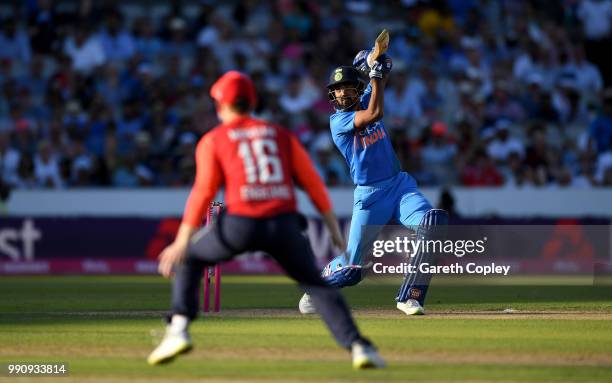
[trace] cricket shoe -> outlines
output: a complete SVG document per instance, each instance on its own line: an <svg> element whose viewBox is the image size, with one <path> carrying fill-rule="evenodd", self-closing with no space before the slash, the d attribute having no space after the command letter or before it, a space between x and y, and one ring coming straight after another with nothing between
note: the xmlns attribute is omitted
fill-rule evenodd
<svg viewBox="0 0 612 383"><path fill-rule="evenodd" d="M378 353L375 347L371 345L364 342L357 341L352 344L352 362L354 370L355 369L382 368L386 367L386 363Z"/></svg>
<svg viewBox="0 0 612 383"><path fill-rule="evenodd" d="M316 310L312 302L311 298L309 294L305 293L300 300L298 306L300 313L305 314L315 314Z"/></svg>
<svg viewBox="0 0 612 383"><path fill-rule="evenodd" d="M156 365L169 362L177 356L183 353L189 352L192 348L192 343L189 335L186 330L177 332L170 331L170 326L168 326L164 338L154 351L150 354L147 360L149 365Z"/></svg>
<svg viewBox="0 0 612 383"><path fill-rule="evenodd" d="M388 50L389 44L389 35L388 30L384 29L378 36L375 41L374 46L371 51L368 55L366 59L369 68L373 68L372 67L377 59Z"/></svg>
<svg viewBox="0 0 612 383"><path fill-rule="evenodd" d="M409 299L405 302L398 302L397 305L397 309L398 309L403 312L407 315L423 315L425 314L425 310L417 300L413 299Z"/></svg>

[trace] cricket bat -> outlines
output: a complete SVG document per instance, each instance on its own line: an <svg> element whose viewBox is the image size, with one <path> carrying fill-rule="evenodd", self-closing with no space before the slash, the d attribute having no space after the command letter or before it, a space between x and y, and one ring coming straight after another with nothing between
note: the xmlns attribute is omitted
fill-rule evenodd
<svg viewBox="0 0 612 383"><path fill-rule="evenodd" d="M389 46L389 34L387 30L383 29L376 39L374 45L373 49L367 57L367 65L371 68L375 60L387 51Z"/></svg>

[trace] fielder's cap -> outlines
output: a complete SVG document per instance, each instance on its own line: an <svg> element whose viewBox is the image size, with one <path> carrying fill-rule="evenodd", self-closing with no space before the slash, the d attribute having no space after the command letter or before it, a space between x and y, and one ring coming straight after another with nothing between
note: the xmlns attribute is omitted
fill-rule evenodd
<svg viewBox="0 0 612 383"><path fill-rule="evenodd" d="M211 97L220 104L228 104L232 105L240 98L245 98L248 102L251 109L255 108L257 101L257 97L255 87L249 76L240 72L232 70L227 72L216 81L211 88L210 93Z"/></svg>

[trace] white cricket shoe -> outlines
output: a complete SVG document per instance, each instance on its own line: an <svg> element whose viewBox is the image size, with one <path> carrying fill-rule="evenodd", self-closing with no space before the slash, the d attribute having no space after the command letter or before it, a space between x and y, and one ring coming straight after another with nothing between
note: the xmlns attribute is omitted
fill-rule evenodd
<svg viewBox="0 0 612 383"><path fill-rule="evenodd" d="M315 314L316 310L312 302L311 298L309 294L305 293L300 300L298 306L300 313L305 314Z"/></svg>
<svg viewBox="0 0 612 383"><path fill-rule="evenodd" d="M398 302L397 305L397 309L398 309L403 312L407 315L425 315L425 310L416 299L409 299L405 302Z"/></svg>
<svg viewBox="0 0 612 383"><path fill-rule="evenodd" d="M188 352L192 349L192 343L187 330L181 331L171 331L171 327L170 324L167 328L164 338L154 351L150 354L147 360L149 365L155 365L171 361L173 359L180 354Z"/></svg>
<svg viewBox="0 0 612 383"><path fill-rule="evenodd" d="M352 363L354 369L381 368L385 368L386 364L382 357L378 353L375 347L371 345L367 345L361 342L354 342L352 345Z"/></svg>

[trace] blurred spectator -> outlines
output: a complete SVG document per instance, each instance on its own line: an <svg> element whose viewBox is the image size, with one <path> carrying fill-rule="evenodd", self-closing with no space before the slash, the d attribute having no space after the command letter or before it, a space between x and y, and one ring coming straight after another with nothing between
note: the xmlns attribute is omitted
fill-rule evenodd
<svg viewBox="0 0 612 383"><path fill-rule="evenodd" d="M122 15L118 11L114 11L107 14L105 24L105 28L98 34L98 38L102 47L104 50L104 55L108 61L117 61L122 62L132 57L135 52L135 44L132 34L122 28Z"/></svg>
<svg viewBox="0 0 612 383"><path fill-rule="evenodd" d="M58 32L56 4L53 0L36 0L38 1L28 2L29 7L28 18L28 27L31 38L31 47L34 52L40 54L50 54L59 51L58 42Z"/></svg>
<svg viewBox="0 0 612 383"><path fill-rule="evenodd" d="M194 52L194 46L188 39L188 34L186 21L180 17L175 17L170 20L168 25L170 30L170 38L164 46L164 53L173 56L185 57L192 56Z"/></svg>
<svg viewBox="0 0 612 383"><path fill-rule="evenodd" d="M45 95L45 102L52 110L59 110L64 107L64 103L70 99L72 95L76 75L72 69L71 59L65 55L61 55L58 60L58 66L55 72L51 76L47 84L47 92Z"/></svg>
<svg viewBox="0 0 612 383"><path fill-rule="evenodd" d="M2 23L2 28L0 32L0 59L16 60L21 63L26 64L30 61L31 56L29 36L25 31L18 29L16 20L13 18L5 18Z"/></svg>
<svg viewBox="0 0 612 383"><path fill-rule="evenodd" d="M418 120L422 117L422 109L417 94L408 86L409 82L406 72L400 68L396 68L397 72L394 72L391 76L388 87L385 91L385 116L390 123L390 129L408 129L408 122Z"/></svg>
<svg viewBox="0 0 612 383"><path fill-rule="evenodd" d="M570 170L566 167L558 168L554 173L554 178L553 182L548 187L560 187L564 188L572 186L572 179Z"/></svg>
<svg viewBox="0 0 612 383"><path fill-rule="evenodd" d="M572 51L573 57L573 62L565 69L575 73L576 84L582 93L588 96L592 96L595 95L603 89L603 81L601 73L597 66L587 60L584 49L583 44L575 44Z"/></svg>
<svg viewBox="0 0 612 383"><path fill-rule="evenodd" d="M6 184L16 186L18 178L18 169L21 157L20 152L9 146L9 133L0 130L0 179Z"/></svg>
<svg viewBox="0 0 612 383"><path fill-rule="evenodd" d="M489 82L491 78L491 69L489 65L482 57L481 51L482 47L482 42L479 37L465 36L460 40L461 50L457 52L452 56L449 64L452 70L458 73L465 73L472 78L477 78L484 82Z"/></svg>
<svg viewBox="0 0 612 383"><path fill-rule="evenodd" d="M4 216L8 215L8 213L7 202L10 195L11 190L9 186L3 183L1 177L0 180L0 216Z"/></svg>
<svg viewBox="0 0 612 383"><path fill-rule="evenodd" d="M146 17L142 17L134 21L133 30L135 51L145 62L155 62L159 57L163 50L163 45L161 40L156 36L152 20Z"/></svg>
<svg viewBox="0 0 612 383"><path fill-rule="evenodd" d="M327 141L319 140L313 145L314 157L314 163L319 173L326 183L333 183L335 186L351 184L347 174L347 167L343 160L336 154L336 150L332 143Z"/></svg>
<svg viewBox="0 0 612 383"><path fill-rule="evenodd" d="M107 65L104 69L104 73L96 84L97 92L102 98L105 103L112 111L114 116L118 116L120 112L120 108L122 103L129 95L130 90L126 86L120 79L120 69L115 65Z"/></svg>
<svg viewBox="0 0 612 383"><path fill-rule="evenodd" d="M47 90L47 83L48 79L44 71L45 61L43 57L37 55L32 58L27 72L17 78L17 83L22 93L27 92L28 96L30 96L36 108L44 108L48 107L44 103L44 96Z"/></svg>
<svg viewBox="0 0 612 383"><path fill-rule="evenodd" d="M91 35L89 27L82 24L66 39L64 46L64 52L69 56L72 61L72 67L77 71L88 74L98 67L104 64L107 60L106 54L102 45L96 36Z"/></svg>
<svg viewBox="0 0 612 383"><path fill-rule="evenodd" d="M132 188L142 186L149 186L153 184L154 180L154 175L150 169L144 165L136 163L136 158L131 155L126 155L123 159L113 173L112 178L113 185L117 187Z"/></svg>
<svg viewBox="0 0 612 383"><path fill-rule="evenodd" d="M582 0L578 8L578 16L582 22L586 41L586 48L588 59L598 66L603 72L605 83L608 86L612 85L612 61L607 51L610 45L612 37L612 0Z"/></svg>
<svg viewBox="0 0 612 383"><path fill-rule="evenodd" d="M562 124L566 125L577 124L580 126L584 126L588 120L588 113L586 109L586 105L582 102L577 86L575 75L572 73L562 74L559 80L556 88L552 96L552 103Z"/></svg>
<svg viewBox="0 0 612 383"><path fill-rule="evenodd" d="M472 160L464 170L462 176L462 182L464 186L473 187L477 186L480 187L488 187L501 186L503 183L503 178L496 168L491 158L489 158L484 150L478 150L475 154Z"/></svg>
<svg viewBox="0 0 612 383"><path fill-rule="evenodd" d="M429 167L424 166L422 156L420 152L415 152L410 158L409 164L406 169L415 179L419 186L438 186L441 184L447 184L449 180L440 180L439 177L430 170L429 171Z"/></svg>
<svg viewBox="0 0 612 383"><path fill-rule="evenodd" d="M447 6L442 2L437 2L437 6L423 9L423 11L420 15L418 22L418 26L423 33L431 37L435 36L442 32L450 34L454 32L454 20Z"/></svg>
<svg viewBox="0 0 612 383"><path fill-rule="evenodd" d="M174 187L180 185L179 181L179 177L176 171L173 159L169 157L162 160L159 168L157 180L157 184L161 186L167 186Z"/></svg>
<svg viewBox="0 0 612 383"><path fill-rule="evenodd" d="M522 161L520 154L516 152L511 152L507 157L506 161L500 165L500 173L503 177L505 181L506 186L520 187L524 177L525 167Z"/></svg>
<svg viewBox="0 0 612 383"><path fill-rule="evenodd" d="M523 144L519 139L510 136L510 123L506 120L498 120L495 126L495 138L491 141L487 147L487 152L489 156L496 161L505 162L511 153L517 153L521 159L524 157L525 149Z"/></svg>
<svg viewBox="0 0 612 383"><path fill-rule="evenodd" d="M596 183L594 172L594 167L592 161L586 153L583 153L579 160L579 169L577 173L574 177L572 181L572 186L579 188L589 188L595 185Z"/></svg>
<svg viewBox="0 0 612 383"><path fill-rule="evenodd" d="M589 135L595 146L596 151L600 153L607 149L610 141L612 141L612 88L608 88L604 93L603 98L603 104L601 112L591 124L589 128Z"/></svg>
<svg viewBox="0 0 612 383"><path fill-rule="evenodd" d="M495 89L492 97L487 104L486 109L486 117L490 122L494 123L499 120L504 119L513 122L517 122L523 120L524 116L524 112L520 104L511 97L509 85L506 81L498 81L495 86Z"/></svg>
<svg viewBox="0 0 612 383"><path fill-rule="evenodd" d="M170 1L151 7L138 2L83 2L78 9L54 0L32 0L4 8L0 30L0 182L11 187L116 186L132 187L189 185L193 179L193 148L199 137L219 122L207 90L224 70L237 69L250 73L258 89L257 113L291 129L309 149L328 185L351 185L347 170L332 145L328 123L330 108L324 85L333 66L349 64L357 51L368 47L381 19L390 28L393 68L385 94L385 119L402 165L422 184L434 186L462 183L468 185L532 187L586 187L609 184L609 144L612 133L612 90L601 91L611 83L612 67L607 49L612 43L612 0L527 1L441 0L375 4L371 2L255 1L226 3Z"/></svg>
<svg viewBox="0 0 612 383"><path fill-rule="evenodd" d="M34 161L30 155L22 155L19 162L17 173L13 186L19 189L30 189L39 186L36 178Z"/></svg>
<svg viewBox="0 0 612 383"><path fill-rule="evenodd" d="M60 167L59 158L57 154L53 152L53 149L48 141L43 141L38 144L38 152L34 160L34 174L36 179L37 185L42 187L59 188L64 187L64 181L60 174Z"/></svg>
<svg viewBox="0 0 612 383"><path fill-rule="evenodd" d="M612 138L609 142L607 151L601 153L598 157L596 170L596 174L595 179L602 185L606 185L608 174L612 168ZM607 185L611 185L608 182Z"/></svg>
<svg viewBox="0 0 612 383"><path fill-rule="evenodd" d="M546 141L545 127L537 125L530 131L530 144L527 148L526 152L525 163L529 171L530 178L536 186L541 186L546 184L550 172L549 165L549 161L550 149Z"/></svg>
<svg viewBox="0 0 612 383"><path fill-rule="evenodd" d="M612 185L612 167L608 167L605 172L602 178L602 180L600 184L600 186L607 187L611 187Z"/></svg>
<svg viewBox="0 0 612 383"><path fill-rule="evenodd" d="M513 70L513 74L516 79L525 83L528 83L530 76L537 76L542 79L544 87L548 87L550 85L544 82L547 76L545 72L545 67L542 48L532 41L529 41L526 51L517 57L514 63Z"/></svg>
<svg viewBox="0 0 612 383"><path fill-rule="evenodd" d="M419 98L420 107L425 118L429 121L433 121L442 117L443 107L445 103L445 93L441 88L437 77L430 71L424 71L423 76L424 88Z"/></svg>
<svg viewBox="0 0 612 383"><path fill-rule="evenodd" d="M82 140L75 140L74 144L74 151L72 155L70 174L70 180L72 185L77 186L86 186L91 184L95 163L95 159L87 150L85 144Z"/></svg>
<svg viewBox="0 0 612 383"><path fill-rule="evenodd" d="M526 114L526 117L533 120L541 120L553 123L558 123L560 119L558 112L553 106L550 93L545 90L543 77L537 73L533 73L528 76L527 83L527 87L525 88L521 102Z"/></svg>
<svg viewBox="0 0 612 383"><path fill-rule="evenodd" d="M440 185L451 182L453 178L452 172L456 150L455 145L449 140L448 131L446 124L440 121L435 121L430 128L430 138L428 143L422 148L421 153L424 169L430 172L434 175L436 185Z"/></svg>
<svg viewBox="0 0 612 383"><path fill-rule="evenodd" d="M287 114L294 114L303 112L310 108L314 103L318 95L310 93L303 85L301 77L294 73L289 79L286 91L281 93L280 100L280 105Z"/></svg>
<svg viewBox="0 0 612 383"><path fill-rule="evenodd" d="M195 171L195 164L194 159L190 157L191 158L183 158L179 161L178 166L179 169L177 186L188 186L193 184L193 182Z"/></svg>
<svg viewBox="0 0 612 383"><path fill-rule="evenodd" d="M120 153L127 153L132 147L134 136L143 129L145 121L144 122L144 117L141 112L141 104L136 100L127 100L123 103L122 110L122 115L117 124L117 134L119 141L119 149Z"/></svg>
<svg viewBox="0 0 612 383"><path fill-rule="evenodd" d="M455 199L449 189L443 189L440 195L437 208L444 209L448 214L450 219L457 218L460 216L456 210Z"/></svg>

